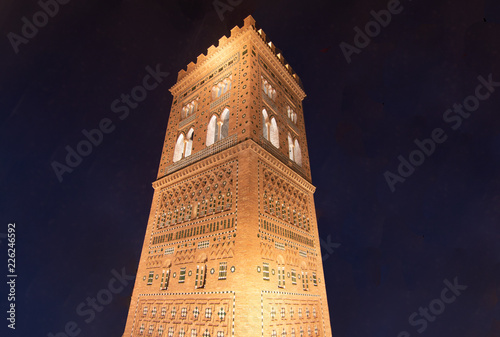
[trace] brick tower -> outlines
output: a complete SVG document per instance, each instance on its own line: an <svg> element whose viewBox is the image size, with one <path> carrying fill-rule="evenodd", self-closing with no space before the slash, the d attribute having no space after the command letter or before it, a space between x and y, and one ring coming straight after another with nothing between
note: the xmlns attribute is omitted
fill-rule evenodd
<svg viewBox="0 0 500 337"><path fill-rule="evenodd" d="M315 188L311 183L311 178L302 106L305 95L299 78L262 30L255 27L255 20L250 16L245 19L243 28L234 27L229 38L223 36L216 47L212 46L185 70L179 71L177 83L170 89L173 99L157 180L153 183L154 195L127 321L123 336L228 337L260 336L273 337L331 336L331 330L313 196Z"/></svg>

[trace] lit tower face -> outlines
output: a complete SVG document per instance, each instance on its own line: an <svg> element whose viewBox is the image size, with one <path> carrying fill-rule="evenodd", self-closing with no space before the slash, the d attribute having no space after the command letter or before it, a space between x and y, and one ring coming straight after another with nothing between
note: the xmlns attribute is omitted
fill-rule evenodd
<svg viewBox="0 0 500 337"><path fill-rule="evenodd" d="M153 183L154 195L124 336L182 336L186 337L257 336L331 336L331 332L313 195L302 106L305 95L298 77L262 30L256 30L253 17L246 17L243 28L233 27L230 38L222 37L217 47L212 46L185 70L179 72L177 83L171 89L173 100L157 180Z"/></svg>

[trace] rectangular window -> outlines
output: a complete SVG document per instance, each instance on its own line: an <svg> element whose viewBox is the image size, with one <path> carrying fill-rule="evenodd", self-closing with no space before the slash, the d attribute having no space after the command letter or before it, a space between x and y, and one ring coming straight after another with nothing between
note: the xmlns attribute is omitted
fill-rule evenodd
<svg viewBox="0 0 500 337"><path fill-rule="evenodd" d="M225 280L227 276L227 262L220 262L219 265L219 275L218 279L221 280Z"/></svg>
<svg viewBox="0 0 500 337"><path fill-rule="evenodd" d="M170 248L166 248L164 253L165 255L169 255L174 253L174 247L168 247Z"/></svg>
<svg viewBox="0 0 500 337"><path fill-rule="evenodd" d="M154 273L153 271L150 271L148 277L147 285L151 285L153 283Z"/></svg>
<svg viewBox="0 0 500 337"><path fill-rule="evenodd" d="M293 285L296 285L297 283L297 277L295 269L292 269L291 272L291 280Z"/></svg>
<svg viewBox="0 0 500 337"><path fill-rule="evenodd" d="M269 264L267 263L263 263L263 279L265 280L269 280Z"/></svg>
<svg viewBox="0 0 500 337"><path fill-rule="evenodd" d="M165 290L168 288L170 272L170 269L166 270L163 270L162 275L160 286L160 290Z"/></svg>
<svg viewBox="0 0 500 337"><path fill-rule="evenodd" d="M316 272L313 272L312 274L314 287L315 286L319 285L317 283L317 279Z"/></svg>
<svg viewBox="0 0 500 337"><path fill-rule="evenodd" d="M283 267L278 267L278 287L280 288L284 288L285 286L285 268Z"/></svg>
<svg viewBox="0 0 500 337"><path fill-rule="evenodd" d="M285 250L285 245L283 243L275 242L275 247L276 249Z"/></svg>
<svg viewBox="0 0 500 337"><path fill-rule="evenodd" d="M184 267L180 269L179 278L179 283L184 283L185 281L186 271L186 267Z"/></svg>
<svg viewBox="0 0 500 337"><path fill-rule="evenodd" d="M205 278L206 266L204 265L200 266L197 266L197 268L195 280L195 289L199 288L203 288L205 283Z"/></svg>

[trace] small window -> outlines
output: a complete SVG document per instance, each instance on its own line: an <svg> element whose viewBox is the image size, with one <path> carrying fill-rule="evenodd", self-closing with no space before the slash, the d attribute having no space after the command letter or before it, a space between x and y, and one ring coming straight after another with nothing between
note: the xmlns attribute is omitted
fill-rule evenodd
<svg viewBox="0 0 500 337"><path fill-rule="evenodd" d="M153 283L154 273L152 270L151 272L149 272L148 278L147 285L151 285Z"/></svg>
<svg viewBox="0 0 500 337"><path fill-rule="evenodd" d="M218 279L221 280L225 280L227 276L227 262L220 262L219 265L219 275Z"/></svg>
<svg viewBox="0 0 500 337"><path fill-rule="evenodd" d="M185 282L186 268L184 267L180 269L179 279L179 283L183 283Z"/></svg>
<svg viewBox="0 0 500 337"><path fill-rule="evenodd" d="M293 285L296 285L297 283L297 275L295 269L292 269L291 272L291 280Z"/></svg>
<svg viewBox="0 0 500 337"><path fill-rule="evenodd" d="M170 272L170 269L166 270L163 270L160 285L160 290L165 290L168 288Z"/></svg>
<svg viewBox="0 0 500 337"><path fill-rule="evenodd" d="M198 265L197 268L195 280L195 289L199 288L203 288L205 284L206 265L202 264L204 265Z"/></svg>
<svg viewBox="0 0 500 337"><path fill-rule="evenodd" d="M285 271L284 267L278 267L278 287L281 288L285 288Z"/></svg>
<svg viewBox="0 0 500 337"><path fill-rule="evenodd" d="M263 279L265 280L269 280L269 264L267 263L263 263Z"/></svg>
<svg viewBox="0 0 500 337"><path fill-rule="evenodd" d="M315 286L319 285L317 283L317 277L315 272L312 273L314 287Z"/></svg>

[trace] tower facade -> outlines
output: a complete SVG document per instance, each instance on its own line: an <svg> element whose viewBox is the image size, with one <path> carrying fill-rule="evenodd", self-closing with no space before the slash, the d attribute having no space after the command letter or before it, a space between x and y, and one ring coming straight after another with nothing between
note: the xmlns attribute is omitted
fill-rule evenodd
<svg viewBox="0 0 500 337"><path fill-rule="evenodd" d="M212 46L185 70L179 71L177 83L170 89L173 99L157 180L153 183L154 195L126 325L123 337L136 336L201 337L258 336L274 337L331 336L331 331L314 203L302 105L305 95L299 78L261 29L256 29L254 19L248 16L243 27L232 28L230 37L221 37L217 47Z"/></svg>

